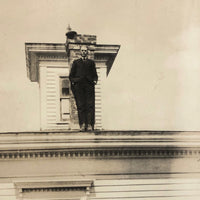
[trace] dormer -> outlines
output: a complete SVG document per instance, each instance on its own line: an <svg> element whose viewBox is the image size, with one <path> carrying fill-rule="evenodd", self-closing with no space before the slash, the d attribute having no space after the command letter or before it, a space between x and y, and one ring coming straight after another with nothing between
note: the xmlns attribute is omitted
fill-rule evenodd
<svg viewBox="0 0 200 200"><path fill-rule="evenodd" d="M73 95L71 91L69 79L69 73L73 60L79 58L80 54L79 50L81 45L87 45L89 50L89 57L95 61L99 80L95 90L95 109L96 129L102 129L102 106L101 102L102 98L102 83L108 75L120 47L119 45L112 45L96 44L96 36L92 35L87 35L75 34L73 38L66 33L67 39L65 44L59 43L25 43L27 71L28 78L33 82L38 82L40 93L40 116L41 124L40 126L41 130L72 130L78 128L78 120L77 111Z"/></svg>

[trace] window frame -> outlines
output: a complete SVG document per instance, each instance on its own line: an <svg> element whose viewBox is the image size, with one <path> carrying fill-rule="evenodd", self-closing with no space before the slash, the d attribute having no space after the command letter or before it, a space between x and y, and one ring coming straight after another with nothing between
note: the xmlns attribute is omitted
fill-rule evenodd
<svg viewBox="0 0 200 200"><path fill-rule="evenodd" d="M56 116L57 120L56 120L57 122L55 123L60 124L69 124L70 127L70 115L71 111L70 104L70 83L69 86L69 96L63 99L68 99L69 101L69 120L63 121L61 117L62 113L61 115L61 96L62 98L61 91L61 77L69 78L69 76L65 74L61 73L57 73L56 82L56 93L57 103L56 101L57 107L56 114L57 118Z"/></svg>

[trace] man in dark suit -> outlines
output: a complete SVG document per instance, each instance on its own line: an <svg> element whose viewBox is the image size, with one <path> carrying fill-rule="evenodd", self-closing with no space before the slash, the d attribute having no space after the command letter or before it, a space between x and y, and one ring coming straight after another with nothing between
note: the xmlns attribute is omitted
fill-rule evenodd
<svg viewBox="0 0 200 200"><path fill-rule="evenodd" d="M95 118L95 84L97 83L98 77L96 70L95 63L95 62L87 57L88 55L88 50L86 46L81 46L80 53L81 51L81 57L83 58L78 59L73 62L69 77L71 84L72 91L74 95L77 107L78 113L79 123L80 127L80 131L89 131L94 130Z"/></svg>

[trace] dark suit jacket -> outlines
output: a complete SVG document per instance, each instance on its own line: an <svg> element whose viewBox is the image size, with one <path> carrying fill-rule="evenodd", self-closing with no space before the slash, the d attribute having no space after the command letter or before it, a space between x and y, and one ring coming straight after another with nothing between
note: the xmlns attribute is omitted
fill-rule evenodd
<svg viewBox="0 0 200 200"><path fill-rule="evenodd" d="M87 59L84 62L81 57L80 59L74 60L70 73L69 78L71 82L71 83L75 83L80 81L84 79L87 79L89 82L94 83L94 81L97 82L98 78L97 72L96 71L95 62L93 60Z"/></svg>

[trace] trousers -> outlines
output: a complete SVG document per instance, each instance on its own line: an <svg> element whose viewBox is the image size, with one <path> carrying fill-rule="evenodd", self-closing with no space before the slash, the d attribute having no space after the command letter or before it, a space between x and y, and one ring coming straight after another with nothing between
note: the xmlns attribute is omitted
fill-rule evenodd
<svg viewBox="0 0 200 200"><path fill-rule="evenodd" d="M84 79L80 81L75 83L72 87L72 91L74 95L76 103L78 113L79 125L85 124L86 126L89 124L93 126L91 127L94 127L95 121L95 87L94 83L87 80L88 79Z"/></svg>

